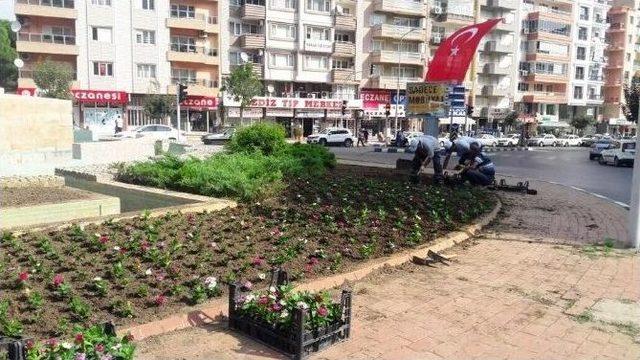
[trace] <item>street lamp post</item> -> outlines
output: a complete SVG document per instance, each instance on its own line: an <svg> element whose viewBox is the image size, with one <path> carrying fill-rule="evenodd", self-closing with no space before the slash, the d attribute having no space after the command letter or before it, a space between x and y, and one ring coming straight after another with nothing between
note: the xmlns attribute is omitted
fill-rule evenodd
<svg viewBox="0 0 640 360"><path fill-rule="evenodd" d="M640 156L638 153L640 150L640 138L638 130L639 123L636 118L636 148L633 171L632 180L631 197L629 215L629 235L630 245L636 248L636 252L640 251L640 172ZM639 108L638 117L640 117L640 103Z"/></svg>
<svg viewBox="0 0 640 360"><path fill-rule="evenodd" d="M398 111L400 88L400 72L401 64L402 44L405 37L414 31L421 29L419 28L412 28L412 29L403 34L400 39L398 49L398 60L397 81L396 96L395 113L394 136L398 129Z"/></svg>

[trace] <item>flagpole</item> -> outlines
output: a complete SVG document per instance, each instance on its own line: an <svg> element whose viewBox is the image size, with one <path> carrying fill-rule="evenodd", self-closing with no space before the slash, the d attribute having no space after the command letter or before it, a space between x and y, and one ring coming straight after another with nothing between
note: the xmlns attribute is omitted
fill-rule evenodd
<svg viewBox="0 0 640 360"><path fill-rule="evenodd" d="M400 72L401 64L402 44L405 37L409 34L414 31L419 30L419 28L413 28L401 36L399 43L398 52L398 63L397 78L397 82L395 102L395 118L394 131L394 135L396 135L398 131L398 105L400 97L399 98L400 90Z"/></svg>

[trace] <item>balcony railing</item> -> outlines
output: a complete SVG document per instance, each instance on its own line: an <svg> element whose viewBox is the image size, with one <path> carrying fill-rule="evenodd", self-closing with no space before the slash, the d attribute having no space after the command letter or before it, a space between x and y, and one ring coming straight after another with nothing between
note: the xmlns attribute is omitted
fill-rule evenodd
<svg viewBox="0 0 640 360"><path fill-rule="evenodd" d="M20 4L47 6L62 8L67 8L71 9L75 8L75 4L74 0L17 0L16 2Z"/></svg>
<svg viewBox="0 0 640 360"><path fill-rule="evenodd" d="M589 78L590 81L603 81L604 79L605 78L601 75L590 75Z"/></svg>
<svg viewBox="0 0 640 360"><path fill-rule="evenodd" d="M623 23L613 23L609 25L609 30L624 30L625 26Z"/></svg>
<svg viewBox="0 0 640 360"><path fill-rule="evenodd" d="M56 44L67 45L74 45L76 44L74 35L63 35L49 34L33 33L29 33L20 32L18 35L18 41L36 42Z"/></svg>
<svg viewBox="0 0 640 360"><path fill-rule="evenodd" d="M604 96L600 94L588 94L587 100L592 100L599 101L604 100Z"/></svg>
<svg viewBox="0 0 640 360"><path fill-rule="evenodd" d="M218 49L207 48L199 46L184 44L171 44L170 49L175 52L188 53L192 53L203 54L207 56L211 56L213 57L218 56Z"/></svg>
<svg viewBox="0 0 640 360"><path fill-rule="evenodd" d="M173 77L171 79L171 83L174 84L196 85L210 88L216 88L220 87L217 85L219 85L217 80L199 79L189 79Z"/></svg>
<svg viewBox="0 0 640 360"><path fill-rule="evenodd" d="M545 6L529 6L523 5L523 8L528 12L550 13L553 14L570 17L572 15L571 12L555 9L550 8Z"/></svg>
<svg viewBox="0 0 640 360"><path fill-rule="evenodd" d="M169 17L173 19L186 20L190 20L202 22L206 22L208 24L218 24L218 18L215 16L205 16L207 15L197 13L192 16L180 16L177 12L173 11L171 11Z"/></svg>

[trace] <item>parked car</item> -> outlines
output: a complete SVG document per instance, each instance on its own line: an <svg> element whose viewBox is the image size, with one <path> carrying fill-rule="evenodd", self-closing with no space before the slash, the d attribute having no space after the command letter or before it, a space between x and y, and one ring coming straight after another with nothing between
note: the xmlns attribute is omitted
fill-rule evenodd
<svg viewBox="0 0 640 360"><path fill-rule="evenodd" d="M565 146L563 147L572 146L580 146L582 140L583 139L576 135L567 135L557 140L559 141L556 143L560 146Z"/></svg>
<svg viewBox="0 0 640 360"><path fill-rule="evenodd" d="M171 126L160 124L150 124L148 125L144 125L132 130L123 131L114 135L114 138L141 138L139 137L152 138L158 140L172 140L174 141L178 139L179 135L179 131ZM181 132L180 135L184 135L184 132Z"/></svg>
<svg viewBox="0 0 640 360"><path fill-rule="evenodd" d="M509 134L504 136L497 139L498 143L498 146L514 146L518 145L521 134Z"/></svg>
<svg viewBox="0 0 640 360"><path fill-rule="evenodd" d="M358 140L352 134L350 130L343 128L327 128L319 133L307 136L307 143L312 144L328 145L331 144L340 144L346 147L351 147Z"/></svg>
<svg viewBox="0 0 640 360"><path fill-rule="evenodd" d="M605 149L600 152L599 164L605 165L610 163L617 167L624 165L628 165L633 166L634 162L635 155L636 149L636 142L628 140L622 140L620 141L613 141L608 149Z"/></svg>
<svg viewBox="0 0 640 360"><path fill-rule="evenodd" d="M203 143L208 145L211 144L220 144L229 141L235 132L235 128L228 128L219 133L212 133L204 135L201 139Z"/></svg>
<svg viewBox="0 0 640 360"><path fill-rule="evenodd" d="M580 146L586 147L590 147L594 142L598 140L599 139L595 136L597 135L586 135L581 138L581 142Z"/></svg>
<svg viewBox="0 0 640 360"><path fill-rule="evenodd" d="M483 146L497 146L498 144L498 139L494 136L490 134L481 134L474 138Z"/></svg>
<svg viewBox="0 0 640 360"><path fill-rule="evenodd" d="M542 135L539 135L539 136L528 139L527 144L533 146L541 146L539 147L548 146L556 146L558 139L552 134L546 134Z"/></svg>
<svg viewBox="0 0 640 360"><path fill-rule="evenodd" d="M613 142L613 140L607 139L602 139L604 140L599 140L595 142L591 145L591 147L589 155L589 159L592 160L599 159L603 150L607 150L608 149L612 146Z"/></svg>

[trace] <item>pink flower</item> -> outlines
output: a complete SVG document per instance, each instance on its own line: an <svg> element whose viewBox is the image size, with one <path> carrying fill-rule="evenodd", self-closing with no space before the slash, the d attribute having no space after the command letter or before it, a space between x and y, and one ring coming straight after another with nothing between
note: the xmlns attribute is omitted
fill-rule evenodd
<svg viewBox="0 0 640 360"><path fill-rule="evenodd" d="M105 349L103 344L98 344L95 346L95 350L98 352L104 352Z"/></svg>
<svg viewBox="0 0 640 360"><path fill-rule="evenodd" d="M109 241L109 237L106 235L101 235L99 239L99 240L101 244L105 244Z"/></svg>
<svg viewBox="0 0 640 360"><path fill-rule="evenodd" d="M253 266L260 267L264 265L264 259L258 256L252 260L252 262Z"/></svg>
<svg viewBox="0 0 640 360"><path fill-rule="evenodd" d="M279 312L282 308L282 306L278 303L277 302L275 303L271 306L272 311L277 312Z"/></svg>
<svg viewBox="0 0 640 360"><path fill-rule="evenodd" d="M319 262L319 260L315 257L311 257L309 260L309 264L313 266L318 264Z"/></svg>
<svg viewBox="0 0 640 360"><path fill-rule="evenodd" d="M28 351L29 350L31 349L34 348L35 344L34 340L30 339L26 341L25 345Z"/></svg>
<svg viewBox="0 0 640 360"><path fill-rule="evenodd" d="M165 274L163 273L157 273L155 277L158 282L163 281L165 278Z"/></svg>
<svg viewBox="0 0 640 360"><path fill-rule="evenodd" d="M62 274L56 274L53 279L53 284L55 287L59 287L63 282L64 284L64 278Z"/></svg>
<svg viewBox="0 0 640 360"><path fill-rule="evenodd" d="M246 289L247 290L251 290L251 289L253 285L250 281L247 281L243 283L242 287Z"/></svg>
<svg viewBox="0 0 640 360"><path fill-rule="evenodd" d="M47 340L46 339L45 344L48 346L52 348L56 346L58 343L57 339L53 338L51 338Z"/></svg>
<svg viewBox="0 0 640 360"><path fill-rule="evenodd" d="M320 307L319 307L317 311L318 316L323 317L327 316L328 314L328 310L324 305Z"/></svg>
<svg viewBox="0 0 640 360"><path fill-rule="evenodd" d="M78 344L82 344L84 341L84 335L81 333L77 333L79 334L76 334L75 338L75 342Z"/></svg>
<svg viewBox="0 0 640 360"><path fill-rule="evenodd" d="M258 303L262 305L264 305L268 304L269 300L268 297L264 296L262 296L258 299Z"/></svg>
<svg viewBox="0 0 640 360"><path fill-rule="evenodd" d="M313 271L313 266L310 264L305 264L304 271L308 273Z"/></svg>
<svg viewBox="0 0 640 360"><path fill-rule="evenodd" d="M142 242L144 243L141 243L140 247L143 252L147 252L148 251L150 247L148 243L146 242Z"/></svg>
<svg viewBox="0 0 640 360"><path fill-rule="evenodd" d="M194 215L190 213L191 214L187 214L187 220L190 226L191 225L195 225L195 217Z"/></svg>
<svg viewBox="0 0 640 360"><path fill-rule="evenodd" d="M29 273L26 271L20 272L18 278L19 282L26 282L29 278Z"/></svg>
<svg viewBox="0 0 640 360"><path fill-rule="evenodd" d="M167 297L161 294L156 297L154 301L157 306L162 306L166 304L167 302Z"/></svg>

